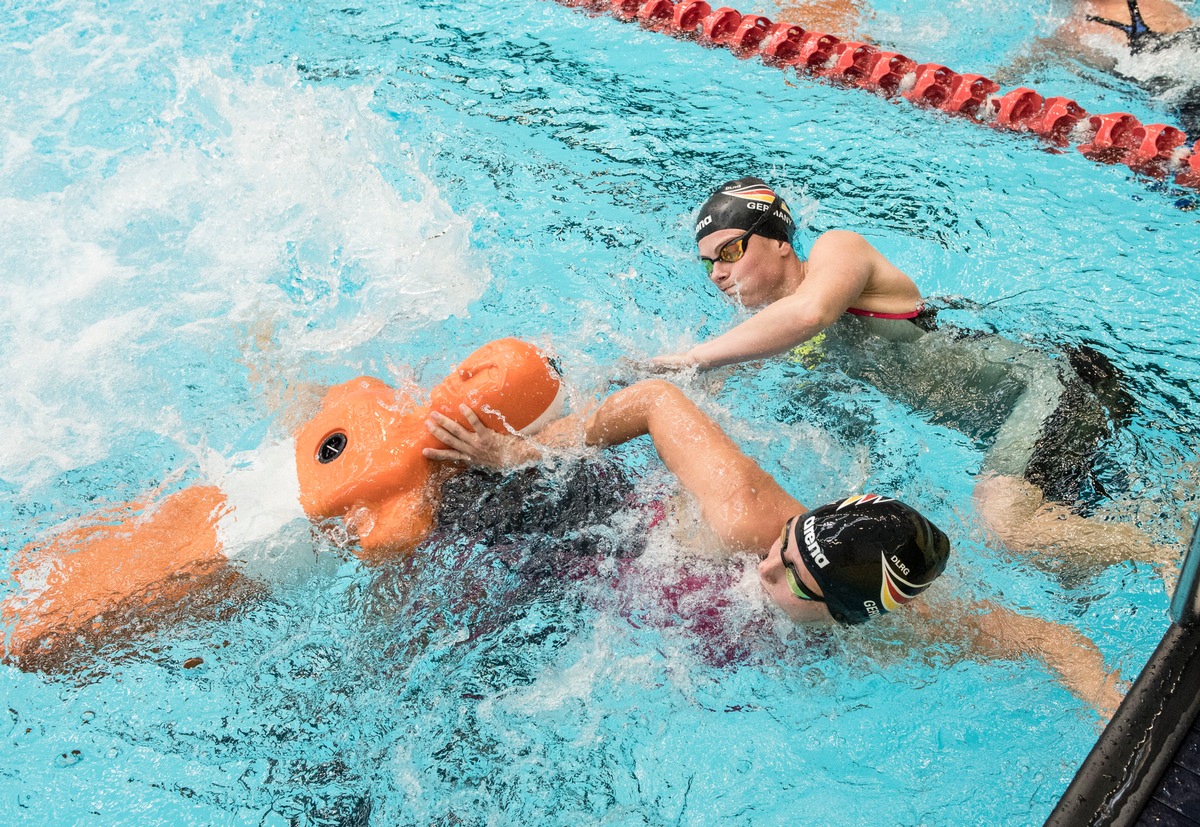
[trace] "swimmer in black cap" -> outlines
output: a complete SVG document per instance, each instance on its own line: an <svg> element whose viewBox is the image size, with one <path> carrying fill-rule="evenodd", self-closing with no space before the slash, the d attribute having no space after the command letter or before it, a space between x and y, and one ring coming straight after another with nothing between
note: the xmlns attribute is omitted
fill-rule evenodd
<svg viewBox="0 0 1200 827"><path fill-rule="evenodd" d="M944 571L951 549L947 536L916 510L893 499L870 494L850 497L811 510L789 494L775 479L741 451L729 436L676 386L661 380L648 380L623 389L604 400L590 416L571 416L548 425L534 440L517 435L501 435L485 427L468 408L463 409L471 430L437 413L425 424L448 449L424 451L430 459L467 463L503 470L542 461L557 452L588 446L611 447L648 434L665 465L697 501L704 519L724 549L757 555L760 581L771 601L797 623L856 625L912 604L919 626L942 641L953 637L970 657L1039 659L1057 673L1070 690L1108 715L1120 701L1119 680L1105 671L1102 656L1094 644L1069 627L1015 613L988 602L964 604L941 599L934 609L917 600Z"/></svg>
<svg viewBox="0 0 1200 827"><path fill-rule="evenodd" d="M814 242L807 260L800 258L792 244L796 223L785 201L760 178L747 177L723 184L701 207L695 229L699 256L711 281L721 292L748 307L763 307L750 319L718 337L695 346L684 353L656 357L650 364L666 368L694 366L705 369L781 354L819 334L844 314L873 319L910 322L920 317L925 305L917 285L859 234L842 230L827 231Z"/></svg>
<svg viewBox="0 0 1200 827"><path fill-rule="evenodd" d="M649 380L622 390L607 398L589 418L566 418L550 426L544 439L560 447L571 444L607 447L649 434L665 464L700 502L704 517L723 545L733 550L754 552L763 558L758 570L767 593L793 620L809 622L833 619L845 624L857 624L896 609L917 597L944 571L951 547L945 534L914 509L895 500L871 494L853 497L810 510L790 495L768 474L747 457L713 420L703 413L678 387L660 380ZM480 425L473 432L437 415L427 425L448 450L427 449L424 454L431 459L468 462L495 468L508 468L541 460L544 446L529 440L500 436Z"/></svg>
<svg viewBox="0 0 1200 827"><path fill-rule="evenodd" d="M1080 347L1066 353L1036 349L991 333L938 329L916 283L858 233L834 229L817 237L806 260L794 247L795 220L783 199L760 178L747 177L722 184L700 208L695 229L700 259L711 281L725 295L758 312L725 333L685 351L650 359L651 371L694 367L701 370L788 353L798 362L821 361L853 378L872 383L887 395L989 446L976 495L981 516L1007 546L1019 552L1041 552L1048 548L1092 562L1110 563L1131 558L1162 561L1176 552L1154 545L1133 526L1086 519L1060 503L1079 503L1094 481L1090 468L1101 438L1111 431L1110 419L1095 387L1116 372L1101 353Z"/></svg>

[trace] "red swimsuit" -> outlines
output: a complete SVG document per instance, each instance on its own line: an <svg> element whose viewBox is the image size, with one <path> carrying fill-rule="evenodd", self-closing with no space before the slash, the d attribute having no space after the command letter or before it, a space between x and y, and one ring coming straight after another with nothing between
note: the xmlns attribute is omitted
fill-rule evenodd
<svg viewBox="0 0 1200 827"><path fill-rule="evenodd" d="M866 317L886 319L898 319L903 320L916 318L925 308L924 303L920 302L915 310L905 313L883 313L859 309L852 307L847 308L846 312L853 315Z"/></svg>

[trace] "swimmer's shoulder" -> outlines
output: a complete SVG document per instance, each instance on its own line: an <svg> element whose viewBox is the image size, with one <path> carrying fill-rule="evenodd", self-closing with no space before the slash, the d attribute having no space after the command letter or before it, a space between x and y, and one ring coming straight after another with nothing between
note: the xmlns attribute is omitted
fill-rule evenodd
<svg viewBox="0 0 1200 827"><path fill-rule="evenodd" d="M818 236L811 247L809 257L810 261L821 256L837 256L849 254L879 254L865 237L855 231L840 229L834 229L825 232Z"/></svg>
<svg viewBox="0 0 1200 827"><path fill-rule="evenodd" d="M869 264L873 275L897 275L908 278L893 264L863 235L850 230L835 229L827 231L819 236L813 244L808 259L818 267L826 264L845 263L853 259Z"/></svg>

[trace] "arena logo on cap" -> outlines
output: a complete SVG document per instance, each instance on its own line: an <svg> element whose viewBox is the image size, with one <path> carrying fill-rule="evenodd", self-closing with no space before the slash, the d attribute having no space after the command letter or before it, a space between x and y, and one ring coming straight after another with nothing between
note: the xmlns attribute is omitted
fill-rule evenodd
<svg viewBox="0 0 1200 827"><path fill-rule="evenodd" d="M817 543L815 532L815 517L809 516L805 521L803 525L803 536L806 546L814 561L820 569L829 565L829 560Z"/></svg>
<svg viewBox="0 0 1200 827"><path fill-rule="evenodd" d="M872 493L868 493L848 498L838 505L837 510L839 511L848 506L855 505L866 505L872 503L881 503L894 501L892 499L882 497Z"/></svg>
<svg viewBox="0 0 1200 827"><path fill-rule="evenodd" d="M898 568L908 575L907 567L894 555L890 561L882 551L881 558L883 574L880 593L881 601L886 611L892 611L916 598L928 585L914 584L904 579L895 569ZM908 591L901 587L907 587Z"/></svg>

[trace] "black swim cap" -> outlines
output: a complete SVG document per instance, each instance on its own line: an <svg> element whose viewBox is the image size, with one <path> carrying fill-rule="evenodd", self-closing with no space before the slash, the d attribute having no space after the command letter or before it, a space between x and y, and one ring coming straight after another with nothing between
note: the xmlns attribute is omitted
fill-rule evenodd
<svg viewBox="0 0 1200 827"><path fill-rule="evenodd" d="M750 230L754 226L756 234L768 238L791 243L795 230L795 223L785 202L761 179L754 177L746 177L722 185L704 204L700 209L695 230L696 242L716 231L728 229ZM768 210L771 214L764 219L764 215ZM761 218L763 223L755 225Z"/></svg>
<svg viewBox="0 0 1200 827"><path fill-rule="evenodd" d="M820 588L827 606L834 619L843 624L856 624L893 610L913 599L928 587L944 570L950 551L949 541L945 534L914 509L898 501L866 494L825 505L804 515L796 522L797 548L806 566Z"/></svg>

